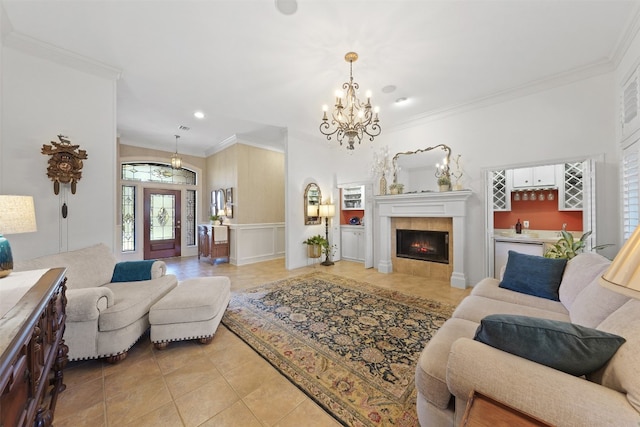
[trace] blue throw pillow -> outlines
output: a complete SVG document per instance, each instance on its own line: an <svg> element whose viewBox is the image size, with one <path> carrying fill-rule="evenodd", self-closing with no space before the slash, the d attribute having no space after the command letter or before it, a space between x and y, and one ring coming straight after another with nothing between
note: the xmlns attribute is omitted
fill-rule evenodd
<svg viewBox="0 0 640 427"><path fill-rule="evenodd" d="M508 259L503 278L499 285L499 287L530 295L557 301L559 301L559 296L558 291L567 261L566 259L552 259L539 256L523 254L513 251L508 251Z"/></svg>
<svg viewBox="0 0 640 427"><path fill-rule="evenodd" d="M475 334L474 339L504 351L576 376L586 375L602 367L615 353L626 340L622 337L598 330L566 322L523 316L501 314L485 316Z"/></svg>
<svg viewBox="0 0 640 427"><path fill-rule="evenodd" d="M130 261L120 262L116 264L114 270L111 281L112 283L119 282L124 282L148 280L151 280L151 270L153 263L157 260L142 260L138 261Z"/></svg>

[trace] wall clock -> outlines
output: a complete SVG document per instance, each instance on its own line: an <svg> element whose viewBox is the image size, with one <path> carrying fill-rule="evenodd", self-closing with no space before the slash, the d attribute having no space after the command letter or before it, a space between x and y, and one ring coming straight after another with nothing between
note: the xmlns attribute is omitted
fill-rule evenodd
<svg viewBox="0 0 640 427"><path fill-rule="evenodd" d="M54 182L54 193L59 195L60 183L71 185L71 190L72 194L76 194L76 184L81 179L83 164L82 160L87 159L87 155L86 150L80 150L78 145L72 145L68 137L58 134L59 142L51 141L51 145L44 144L41 153L50 156L48 161L47 176Z"/></svg>

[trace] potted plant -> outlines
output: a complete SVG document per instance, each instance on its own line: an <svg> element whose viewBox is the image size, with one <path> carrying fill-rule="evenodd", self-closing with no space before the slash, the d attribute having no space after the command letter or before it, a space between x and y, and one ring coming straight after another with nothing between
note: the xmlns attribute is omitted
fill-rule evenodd
<svg viewBox="0 0 640 427"><path fill-rule="evenodd" d="M402 194L403 192L404 184L398 183L394 183L390 185L390 193L393 194Z"/></svg>
<svg viewBox="0 0 640 427"><path fill-rule="evenodd" d="M449 175L448 174L444 174L440 176L439 175L437 183L438 181L439 190L442 191L450 191L451 187L451 180Z"/></svg>
<svg viewBox="0 0 640 427"><path fill-rule="evenodd" d="M570 233L564 230L560 230L561 236L557 242L544 253L544 257L548 258L563 259L572 259L579 253L583 251L586 244L586 240L592 233L591 231L585 232L579 240L575 240L574 236ZM593 247L595 251L612 245L610 244L604 244Z"/></svg>
<svg viewBox="0 0 640 427"><path fill-rule="evenodd" d="M211 215L210 218L212 224L215 225L219 225L221 224L220 217L219 215Z"/></svg>
<svg viewBox="0 0 640 427"><path fill-rule="evenodd" d="M325 249L329 246L328 242L325 238L320 235L317 235L309 237L302 243L307 245L308 257L311 258L319 258L322 254Z"/></svg>

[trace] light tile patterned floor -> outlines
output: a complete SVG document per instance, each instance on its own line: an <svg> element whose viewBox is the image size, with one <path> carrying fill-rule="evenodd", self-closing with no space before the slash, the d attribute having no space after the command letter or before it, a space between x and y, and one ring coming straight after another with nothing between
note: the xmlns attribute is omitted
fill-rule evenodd
<svg viewBox="0 0 640 427"><path fill-rule="evenodd" d="M340 426L336 421L243 342L221 324L211 344L202 345L192 341L172 343L163 351L154 350L147 334L130 350L128 357L115 366L96 360L69 363L64 375L67 388L59 397L54 420L55 427L104 426L165 426L169 427L194 426L235 426L323 427ZM373 269L364 269L362 264L345 261L337 262L334 266L326 267L317 264L291 271L286 270L282 259L238 267L225 263L213 265L207 260L191 257L166 260L170 272L177 275L179 279L211 275L223 275L231 277L232 291L252 287L283 278L318 270L456 305L470 291L452 288L446 283L434 283L423 278L401 274L382 274Z"/></svg>

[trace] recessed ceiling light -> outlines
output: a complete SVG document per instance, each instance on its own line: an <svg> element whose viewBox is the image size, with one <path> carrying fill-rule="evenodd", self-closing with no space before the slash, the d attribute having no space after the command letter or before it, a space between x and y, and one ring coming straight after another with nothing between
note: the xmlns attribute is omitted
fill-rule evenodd
<svg viewBox="0 0 640 427"><path fill-rule="evenodd" d="M194 116L199 119L203 119L205 116L205 114L201 111L196 111L195 113L194 111Z"/></svg>
<svg viewBox="0 0 640 427"><path fill-rule="evenodd" d="M393 92L398 88L394 85L389 85L385 86L381 89L383 93L391 93Z"/></svg>
<svg viewBox="0 0 640 427"><path fill-rule="evenodd" d="M276 7L278 11L285 15L290 15L294 14L297 10L297 0L275 0Z"/></svg>

